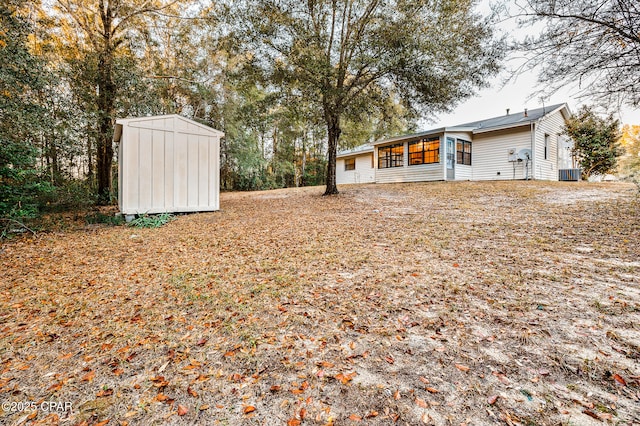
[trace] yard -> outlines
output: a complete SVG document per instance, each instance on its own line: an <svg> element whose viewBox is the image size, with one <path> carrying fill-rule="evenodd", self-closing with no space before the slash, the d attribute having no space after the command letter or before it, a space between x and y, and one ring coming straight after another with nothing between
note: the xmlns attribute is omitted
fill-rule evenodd
<svg viewBox="0 0 640 426"><path fill-rule="evenodd" d="M469 182L344 186L337 197L321 197L323 187L221 194L221 212L185 215L159 229L138 229L122 226L84 226L5 241L0 249L0 424L131 425L173 424L234 425L430 425L563 425L640 424L640 200L637 188L626 184L520 182Z"/></svg>

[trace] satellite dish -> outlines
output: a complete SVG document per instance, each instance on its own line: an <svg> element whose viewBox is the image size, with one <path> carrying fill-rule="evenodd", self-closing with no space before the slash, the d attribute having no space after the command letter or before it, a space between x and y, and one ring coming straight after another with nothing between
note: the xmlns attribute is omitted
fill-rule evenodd
<svg viewBox="0 0 640 426"><path fill-rule="evenodd" d="M518 158L524 160L531 160L532 156L532 152L531 149L521 149L518 154Z"/></svg>

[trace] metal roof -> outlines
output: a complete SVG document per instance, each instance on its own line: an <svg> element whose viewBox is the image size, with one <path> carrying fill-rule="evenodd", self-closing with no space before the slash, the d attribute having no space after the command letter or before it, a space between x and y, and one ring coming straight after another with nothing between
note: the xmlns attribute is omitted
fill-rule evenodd
<svg viewBox="0 0 640 426"><path fill-rule="evenodd" d="M545 115L555 111L567 105L563 103L529 110L522 111L515 113L473 122L461 125L461 127L473 127L475 132L491 129L517 127L535 122L545 116Z"/></svg>
<svg viewBox="0 0 640 426"><path fill-rule="evenodd" d="M429 136L446 132L464 132L477 133L523 126L539 120L546 115L564 108L568 108L566 103L562 103L518 112L467 123L449 127L440 127L416 133L403 135L385 139L365 144L347 151L342 151L338 153L337 157L343 157L371 151L373 150L373 146Z"/></svg>

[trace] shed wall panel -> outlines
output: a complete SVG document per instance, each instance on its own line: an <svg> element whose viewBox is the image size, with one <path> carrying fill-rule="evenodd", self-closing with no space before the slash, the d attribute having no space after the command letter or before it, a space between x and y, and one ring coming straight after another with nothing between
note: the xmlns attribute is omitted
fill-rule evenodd
<svg viewBox="0 0 640 426"><path fill-rule="evenodd" d="M167 211L174 211L176 206L175 193L175 160L174 137L174 132L164 132L164 205Z"/></svg>
<svg viewBox="0 0 640 426"><path fill-rule="evenodd" d="M205 136L199 136L198 170L199 171L198 178L198 206L208 206L210 201L209 196L209 177L210 173L209 162L209 137Z"/></svg>
<svg viewBox="0 0 640 426"><path fill-rule="evenodd" d="M175 176L175 185L174 189L175 193L174 197L176 201L175 208L178 209L186 208L188 205L188 157L187 141L180 138L174 142L175 160L176 168L174 178Z"/></svg>
<svg viewBox="0 0 640 426"><path fill-rule="evenodd" d="M142 214L146 212L152 207L153 175L153 131L145 128L137 129L139 137L139 151L138 155L139 159L138 196L139 210Z"/></svg>
<svg viewBox="0 0 640 426"><path fill-rule="evenodd" d="M122 213L127 214L210 211L219 209L219 141L223 133L180 116L172 115L117 120L115 137L119 145L118 155L119 177L119 205Z"/></svg>
<svg viewBox="0 0 640 426"><path fill-rule="evenodd" d="M199 150L199 143L197 135L189 134L187 136L187 146L188 152L187 156L188 160L187 175L187 206L198 206L199 184L199 164L198 160Z"/></svg>
<svg viewBox="0 0 640 426"><path fill-rule="evenodd" d="M166 187L165 182L165 136L167 132L156 130L152 130L152 140L153 144L152 149L152 201L151 206L152 208L165 207L165 191Z"/></svg>

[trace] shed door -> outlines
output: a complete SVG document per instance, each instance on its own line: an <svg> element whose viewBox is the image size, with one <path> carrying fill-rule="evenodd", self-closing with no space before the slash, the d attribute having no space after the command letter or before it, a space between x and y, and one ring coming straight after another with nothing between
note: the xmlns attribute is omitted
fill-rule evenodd
<svg viewBox="0 0 640 426"><path fill-rule="evenodd" d="M455 139L451 137L447 137L446 140L447 141L446 146L446 153L447 175L447 180L455 180L455 160L456 156L455 147Z"/></svg>

